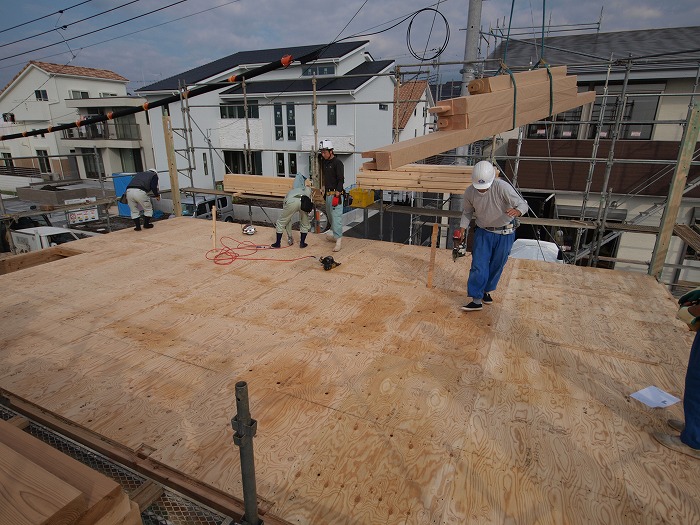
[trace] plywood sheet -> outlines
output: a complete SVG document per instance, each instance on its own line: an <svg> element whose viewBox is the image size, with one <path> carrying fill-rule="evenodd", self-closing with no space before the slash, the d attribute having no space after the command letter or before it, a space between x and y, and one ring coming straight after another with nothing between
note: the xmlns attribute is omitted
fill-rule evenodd
<svg viewBox="0 0 700 525"><path fill-rule="evenodd" d="M312 523L586 523L694 522L700 520L699 464L660 447L648 433L665 428L665 418L682 416L680 404L660 412L635 402L628 394L652 384L680 397L692 336L675 317L675 302L663 287L645 275L522 260L509 260L492 303L478 313L462 313L470 256L453 263L449 249L436 251L433 288L425 287L431 257L429 248L345 238L342 251L332 254L342 266L325 272L317 258L332 253L324 235L309 234L307 249L260 250L256 258L219 266L207 259L212 234L208 221L180 218L159 222L152 231L118 231L86 246L83 254L0 277L6 300L0 306L5 325L0 335L0 387L133 450L147 444L152 459L242 498L238 452L232 441L231 417L235 414L234 385L241 380L248 381L252 416L259 421L255 445L259 495L269 503L271 513L291 522ZM260 246L274 240L274 229L261 227L253 238ZM241 237L239 226L220 223L221 236Z"/></svg>

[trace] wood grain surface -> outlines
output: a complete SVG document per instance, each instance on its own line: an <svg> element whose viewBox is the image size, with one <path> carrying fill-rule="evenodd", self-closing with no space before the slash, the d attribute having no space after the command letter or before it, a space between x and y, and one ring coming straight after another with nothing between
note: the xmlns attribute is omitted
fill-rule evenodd
<svg viewBox="0 0 700 525"><path fill-rule="evenodd" d="M325 272L318 259L332 252L323 235L309 234L307 249L260 250L253 259L218 266L205 257L211 246L210 222L181 218L157 222L151 231L124 230L74 245L81 254L0 276L3 328L0 332L0 388L134 450L148 448L150 458L241 498L239 453L232 441L231 419L235 413L234 384L248 382L251 414L259 423L254 443L259 496L269 502L269 513L296 524L371 524L618 524L700 522L700 462L657 445L649 433L667 429L665 419L683 417L680 403L664 410L647 408L629 395L651 384L681 398L692 335L675 316L675 302L664 287L646 275L510 259L491 303L480 312L462 313L470 255L453 263L450 250L436 251L432 288L426 288L431 249L345 237L342 251L332 254L341 266ZM274 241L274 229L259 228L252 241L262 246ZM219 223L219 235L240 238L240 225Z"/></svg>

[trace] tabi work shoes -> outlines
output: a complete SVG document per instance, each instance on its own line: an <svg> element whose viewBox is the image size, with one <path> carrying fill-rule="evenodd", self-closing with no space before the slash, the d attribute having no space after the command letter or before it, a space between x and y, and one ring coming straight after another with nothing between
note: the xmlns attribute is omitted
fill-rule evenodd
<svg viewBox="0 0 700 525"><path fill-rule="evenodd" d="M462 311L478 311L482 309L484 305L476 303L472 301L468 304L461 307Z"/></svg>

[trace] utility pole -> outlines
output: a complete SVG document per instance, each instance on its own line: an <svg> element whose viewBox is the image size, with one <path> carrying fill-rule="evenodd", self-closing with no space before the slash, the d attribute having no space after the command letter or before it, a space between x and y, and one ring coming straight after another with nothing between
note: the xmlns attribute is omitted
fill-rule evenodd
<svg viewBox="0 0 700 525"><path fill-rule="evenodd" d="M460 96L468 96L468 91L467 87L468 83L476 77L475 62L478 57L478 46L480 34L482 3L483 0L469 0L468 18L465 41L464 64L462 71L462 76ZM455 211L462 211L463 205L463 195L452 194L450 200L450 210ZM469 148L467 144L458 148L456 162L461 165L466 165L465 157L468 155ZM448 239L453 238L452 234L455 229L459 227L460 218L449 218Z"/></svg>

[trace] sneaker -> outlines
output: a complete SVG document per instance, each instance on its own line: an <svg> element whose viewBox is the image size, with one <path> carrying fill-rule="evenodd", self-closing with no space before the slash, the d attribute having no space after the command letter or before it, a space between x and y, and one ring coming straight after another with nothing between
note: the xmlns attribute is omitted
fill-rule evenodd
<svg viewBox="0 0 700 525"><path fill-rule="evenodd" d="M490 304L494 301L493 300L489 293L485 293L483 297L482 298L482 303L485 304Z"/></svg>
<svg viewBox="0 0 700 525"><path fill-rule="evenodd" d="M335 247L333 248L333 252L337 252L341 250L341 238L338 238L336 241Z"/></svg>
<svg viewBox="0 0 700 525"><path fill-rule="evenodd" d="M685 425L683 421L676 419L668 419L667 422L668 426L672 429L680 433L681 432L685 429Z"/></svg>
<svg viewBox="0 0 700 525"><path fill-rule="evenodd" d="M477 311L481 310L483 306L482 304L478 304L472 301L468 304L461 307L462 311Z"/></svg>

